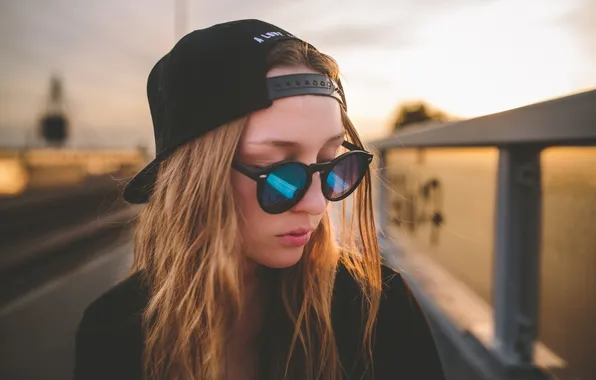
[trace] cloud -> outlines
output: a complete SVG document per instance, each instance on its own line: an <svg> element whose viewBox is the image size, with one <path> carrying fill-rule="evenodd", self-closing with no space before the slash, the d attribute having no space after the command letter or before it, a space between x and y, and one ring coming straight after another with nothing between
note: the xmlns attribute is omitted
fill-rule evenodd
<svg viewBox="0 0 596 380"><path fill-rule="evenodd" d="M528 0L524 3L511 0L324 0L285 0L274 2L267 0L232 0L202 1L186 0L188 7L188 31L232 19L257 18L276 24L301 37L337 59L346 78L352 111L363 116L378 116L392 108L399 97L427 97L439 106L469 108L474 101L488 103L471 90L493 92L496 87L516 94L529 90L557 92L572 75L585 83L587 78L596 78L596 45L593 41L596 31L596 4L591 0ZM55 70L62 74L77 123L109 129L109 125L136 128L149 128L150 121L145 98L145 81L150 68L176 41L174 22L174 1L152 0L123 1L117 0L29 0L25 1L0 1L0 122L31 122L45 99L49 77ZM474 88L474 76L491 81L489 86ZM536 83L520 90L518 80L536 78ZM581 65L586 69L580 76L575 68ZM575 43L581 48L581 54L574 55ZM551 22L558 23L559 30L550 28ZM500 9L499 17L495 17L494 9ZM563 17L560 10L570 8Z"/></svg>
<svg viewBox="0 0 596 380"><path fill-rule="evenodd" d="M406 31L401 31L397 28L393 28L389 25L340 25L319 30L308 30L303 32L301 37L309 41L315 41L319 44L335 49L343 49L347 48L351 49L368 48L387 48L394 49L411 45L416 43L415 37L410 34Z"/></svg>
<svg viewBox="0 0 596 380"><path fill-rule="evenodd" d="M350 49L373 48L395 49L417 43L417 32L424 28L425 24L437 17L445 17L462 7L471 7L489 2L474 0L428 0L424 1L408 0L370 0L365 2L358 0L327 0L323 3L316 0L287 0L276 2L261 0L248 1L240 0L219 0L221 1L189 5L192 19L190 25L202 27L212 23L241 18L258 18L278 25L318 47L333 51Z"/></svg>
<svg viewBox="0 0 596 380"><path fill-rule="evenodd" d="M568 12L561 16L560 21L561 25L572 32L580 43L582 50L586 57L590 60L592 65L596 65L596 3L592 0L580 0L574 2L575 6Z"/></svg>

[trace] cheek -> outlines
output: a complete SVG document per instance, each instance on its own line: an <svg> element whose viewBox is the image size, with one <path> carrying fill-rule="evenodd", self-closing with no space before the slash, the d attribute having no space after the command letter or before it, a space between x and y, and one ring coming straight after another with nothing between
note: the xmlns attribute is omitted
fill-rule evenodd
<svg viewBox="0 0 596 380"><path fill-rule="evenodd" d="M242 234L246 239L253 240L258 240L268 230L267 223L270 215L264 212L259 205L257 198L257 187L255 182L249 178L235 171L232 175L232 185L234 189L235 200L240 213L240 226L242 230Z"/></svg>
<svg viewBox="0 0 596 380"><path fill-rule="evenodd" d="M256 211L261 209L257 200L256 191L256 183L248 177L236 172L232 172L232 177L231 177L236 203L245 219L252 219Z"/></svg>
<svg viewBox="0 0 596 380"><path fill-rule="evenodd" d="M294 247L290 248L281 246L275 234L280 232L280 223L286 219L282 216L269 214L263 211L258 203L256 192L256 183L242 174L235 172L232 176L232 183L236 203L240 216L240 232L242 236L242 253L255 262L266 267L277 268L290 267L300 260L303 251L303 247Z"/></svg>

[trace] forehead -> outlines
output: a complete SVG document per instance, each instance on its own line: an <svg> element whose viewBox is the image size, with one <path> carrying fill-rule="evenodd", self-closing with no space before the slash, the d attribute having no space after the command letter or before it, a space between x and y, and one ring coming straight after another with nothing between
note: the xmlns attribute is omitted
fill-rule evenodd
<svg viewBox="0 0 596 380"><path fill-rule="evenodd" d="M330 138L342 133L344 129L342 124L340 106L337 100L327 96L309 95L300 95L275 100L269 108L257 111L250 115L242 140L246 142L257 142L263 140L278 140L291 141L304 146L313 146L322 145ZM294 67L292 68L275 68L268 73L268 77L302 73L317 73L307 67Z"/></svg>

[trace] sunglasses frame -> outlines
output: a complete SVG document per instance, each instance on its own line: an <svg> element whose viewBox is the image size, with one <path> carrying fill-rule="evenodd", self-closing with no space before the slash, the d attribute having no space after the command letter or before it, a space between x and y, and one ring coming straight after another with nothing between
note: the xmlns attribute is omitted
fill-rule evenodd
<svg viewBox="0 0 596 380"><path fill-rule="evenodd" d="M359 185L366 173L374 155L360 147L345 140L341 145L349 150L330 161L322 163L315 163L308 165L299 161L291 160L282 161L260 168L244 165L234 160L232 167L239 172L254 180L257 184L257 197L259 204L264 211L271 214L279 214L289 210L300 202L312 184L312 178L315 173L321 173L321 189L326 199L333 202L339 201L351 195ZM296 197L288 205L290 206L277 210L273 210L269 207L263 204L263 195L264 189L268 175L279 168L289 164L298 165L304 168L306 175L306 182L304 187ZM340 161L351 155L358 155L363 156L367 167L364 174L359 178L348 192L337 198L330 198L326 196L323 187L324 179L329 175L336 164Z"/></svg>

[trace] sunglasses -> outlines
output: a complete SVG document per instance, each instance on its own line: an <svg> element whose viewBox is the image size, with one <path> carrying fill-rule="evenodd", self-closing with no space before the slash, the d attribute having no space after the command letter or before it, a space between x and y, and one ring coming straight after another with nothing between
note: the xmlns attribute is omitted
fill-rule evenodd
<svg viewBox="0 0 596 380"><path fill-rule="evenodd" d="M283 161L264 167L247 166L235 161L231 167L257 182L257 196L259 204L264 211L271 214L279 214L289 210L300 202L310 187L314 173L320 173L322 192L326 199L330 201L339 201L349 196L358 186L364 177L374 154L372 154L351 143L344 141L341 145L349 150L349 151L328 162L322 163L316 163L308 165L297 161Z"/></svg>

